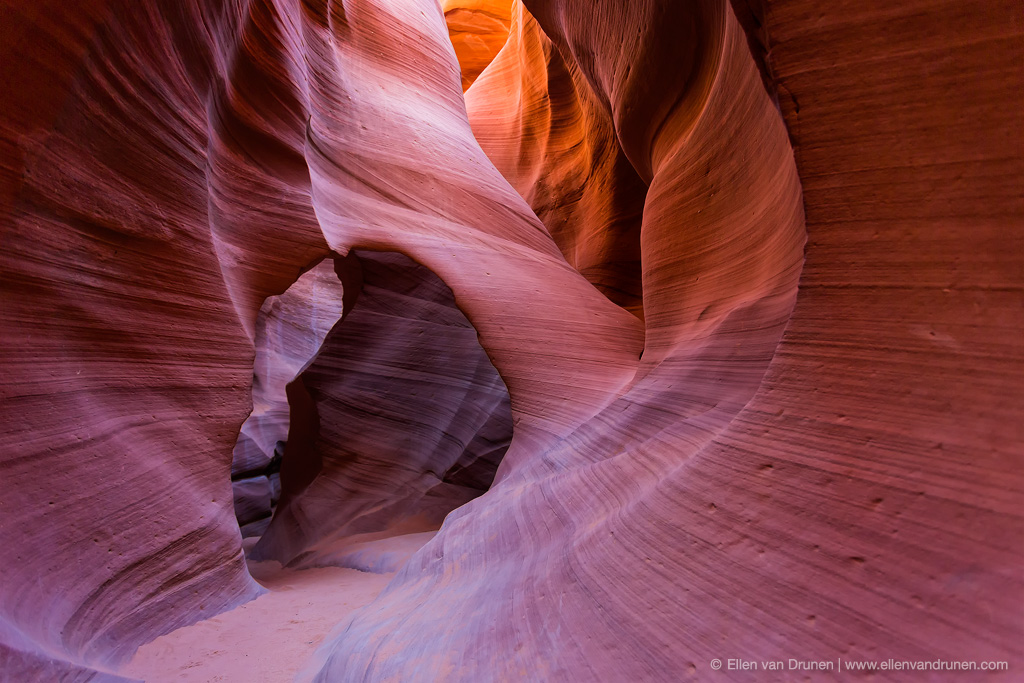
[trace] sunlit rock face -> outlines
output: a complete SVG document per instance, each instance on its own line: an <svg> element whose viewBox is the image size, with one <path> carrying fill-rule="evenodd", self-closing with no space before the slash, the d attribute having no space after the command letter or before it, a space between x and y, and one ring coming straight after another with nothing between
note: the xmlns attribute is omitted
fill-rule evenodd
<svg viewBox="0 0 1024 683"><path fill-rule="evenodd" d="M609 299L641 318L643 309L640 233L648 185L629 161L620 145L605 94L593 89L568 47L556 48L533 17L517 2L514 7L508 41L478 82L466 94L467 109L474 134L491 161L530 204L569 263Z"/></svg>
<svg viewBox="0 0 1024 683"><path fill-rule="evenodd" d="M441 4L451 41L461 68L463 90L467 90L502 48L508 37L511 12L514 3L510 0L443 0Z"/></svg>
<svg viewBox="0 0 1024 683"><path fill-rule="evenodd" d="M375 602L351 616L314 665L321 680L714 680L711 659L1009 660L1012 672L1023 665L1020 496L1024 415L1022 168L1018 6L1008 2L826 5L799 0L728 4L711 0L529 0L522 3L264 0L199 3L42 0L5 9L0 54L6 101L0 113L2 298L0 678L19 681L106 678L143 641L249 600L261 591L245 569L231 483L233 454L267 459L270 437L249 451L239 431L264 400L252 377L272 377L264 360L277 352L288 405L287 451L304 441L322 449L319 473L341 473L344 421L319 421L320 433L302 432L303 398L330 406L334 388L356 389L400 420L382 438L401 445L418 426L438 435L453 411L413 414L374 374L364 319L388 298L352 301L351 270L338 266L342 322L279 331L288 342L272 352L265 311L321 259L350 263L350 250L398 251L423 272L412 284L443 295L468 322L449 325L453 350L474 336L508 391L513 438L487 492L455 510ZM303 481L305 459L284 456L281 479L298 466L295 490L282 497L262 550L282 558L331 559L335 542L364 532L358 496L383 493L388 478L371 467L336 488L344 519L329 513L330 477ZM462 443L489 433L482 406L496 395L457 373L436 381L480 389ZM405 471L393 521L405 518L428 482ZM344 356L297 362L336 334L349 335ZM423 321L409 302L386 313L399 331ZM405 281L379 262L381 291ZM270 424L284 428L279 393ZM282 541L286 525L302 542Z"/></svg>

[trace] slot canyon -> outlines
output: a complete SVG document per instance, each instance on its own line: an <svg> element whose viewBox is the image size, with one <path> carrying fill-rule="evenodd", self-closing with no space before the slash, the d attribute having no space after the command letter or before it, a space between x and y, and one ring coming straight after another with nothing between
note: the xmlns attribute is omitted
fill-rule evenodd
<svg viewBox="0 0 1024 683"><path fill-rule="evenodd" d="M863 0L0 0L0 206L0 681L582 681L1023 681L1024 666L1024 14L1019 0Z"/></svg>

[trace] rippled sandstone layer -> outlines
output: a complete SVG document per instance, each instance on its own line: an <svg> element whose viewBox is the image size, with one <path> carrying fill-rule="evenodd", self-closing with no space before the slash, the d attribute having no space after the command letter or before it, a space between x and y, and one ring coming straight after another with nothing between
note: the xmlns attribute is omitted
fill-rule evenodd
<svg viewBox="0 0 1024 683"><path fill-rule="evenodd" d="M83 679L118 667L143 641L254 598L260 591L244 566L230 483L232 450L250 410L260 307L323 257L360 248L402 251L446 283L508 389L515 435L490 491L455 512L374 603L354 614L324 657L321 679L707 680L711 658L996 659L1021 667L1023 396L1021 178L1020 25L1013 2L823 5L797 0L756 3L550 0L511 5L508 42L485 69L493 45L458 62L446 18L463 5L431 2L52 2L6 7L0 60L7 96L2 113L2 475L0 671L9 680Z"/></svg>

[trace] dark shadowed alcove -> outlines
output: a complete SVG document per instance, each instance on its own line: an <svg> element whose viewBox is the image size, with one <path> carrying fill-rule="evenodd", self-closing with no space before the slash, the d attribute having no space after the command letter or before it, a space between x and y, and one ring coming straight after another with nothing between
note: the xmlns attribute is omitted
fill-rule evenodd
<svg viewBox="0 0 1024 683"><path fill-rule="evenodd" d="M430 270L399 253L359 251L337 259L329 274L326 262L304 275L287 301L263 307L258 343L278 344L279 349L259 351L254 382L254 416L266 402L264 425L243 427L235 462L258 441L264 444L260 459L271 469L264 501L276 505L271 521L269 504L262 519L243 528L248 535L263 535L252 551L254 558L294 564L334 564L366 568L366 544L393 537L415 538L414 547L440 526L448 512L487 491L513 434L508 391L477 339L476 330L459 309L449 288ZM311 325L311 337L333 316L337 319L314 354L300 333L302 320ZM272 446L286 428L287 438L281 455L279 476ZM265 398L261 394L276 373L276 396ZM327 276L344 283L344 311L339 304L338 287ZM281 377L292 374L281 396ZM236 492L253 483L235 482ZM274 354L279 358L276 366L265 358ZM240 514L249 509L243 504L235 506ZM296 343L288 348L287 338L293 335Z"/></svg>

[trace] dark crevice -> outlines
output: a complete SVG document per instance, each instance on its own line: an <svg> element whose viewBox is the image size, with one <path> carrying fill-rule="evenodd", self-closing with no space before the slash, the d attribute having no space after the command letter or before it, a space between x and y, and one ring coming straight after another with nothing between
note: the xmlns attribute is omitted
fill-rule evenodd
<svg viewBox="0 0 1024 683"><path fill-rule="evenodd" d="M318 348L284 387L288 423L273 426L287 429L279 456L263 467L236 472L235 486L255 488L279 475L279 493L258 517L249 507L236 505L244 535L263 535L252 551L253 558L343 564L335 559L316 558L314 547L343 545L348 537L437 529L449 511L488 491L512 437L512 417L507 389L479 342L475 329L458 307L451 291L432 271L401 254L359 250L333 260L332 270L345 289L333 305L339 317ZM304 310L298 298L286 307L266 307L265 315L302 317ZM266 504L267 494L259 489L256 496ZM290 329L280 318L272 324Z"/></svg>

